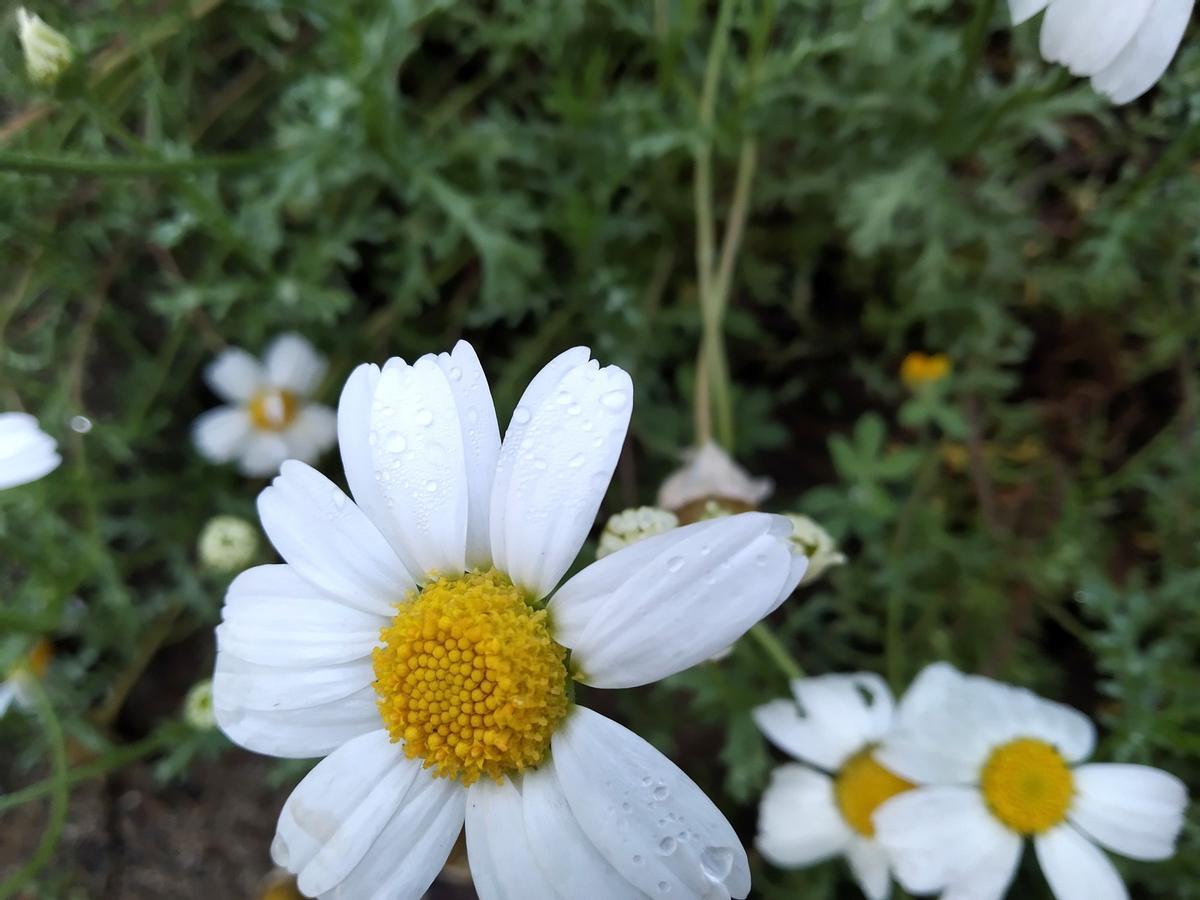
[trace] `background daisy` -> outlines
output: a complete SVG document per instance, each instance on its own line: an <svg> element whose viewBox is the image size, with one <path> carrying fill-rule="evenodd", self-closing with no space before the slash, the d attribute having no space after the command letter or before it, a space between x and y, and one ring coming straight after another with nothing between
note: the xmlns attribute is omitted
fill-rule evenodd
<svg viewBox="0 0 1200 900"><path fill-rule="evenodd" d="M34 481L47 475L61 464L56 442L39 428L37 420L33 416L19 412L0 413L0 489L8 488Z"/></svg>
<svg viewBox="0 0 1200 900"><path fill-rule="evenodd" d="M874 750L892 726L893 698L884 681L875 674L860 673L851 675L829 675L791 681L794 700L776 700L755 709L754 718L760 729L776 746L807 765L787 764L776 769L762 798L756 845L766 859L783 868L805 867L837 855L844 855L863 893L872 900L881 900L890 894L890 876L885 854L876 841L872 813L884 801L911 788L910 784L878 763Z"/></svg>
<svg viewBox="0 0 1200 900"><path fill-rule="evenodd" d="M946 899L987 900L1004 896L1016 870L1026 838L1031 839L1043 873L1058 900L1104 900L1128 897L1120 875L1100 847L1139 860L1161 860L1172 856L1187 800L1184 783L1166 772L1143 765L1082 763L1092 754L1095 728L1084 714L1024 690L981 677L964 675L942 662L924 669L902 700L894 728L879 750L880 761L920 786L887 802L874 815L879 840L891 857L897 877L908 890L919 893L941 891Z"/></svg>
<svg viewBox="0 0 1200 900"><path fill-rule="evenodd" d="M310 401L326 372L327 363L302 336L287 333L274 339L266 348L261 362L240 348L227 348L205 370L204 377L210 388L227 404L202 414L193 425L193 439L198 450L205 458L218 463L235 461L242 474L260 477L274 474L285 459L313 462L336 441L336 418L332 408Z"/></svg>

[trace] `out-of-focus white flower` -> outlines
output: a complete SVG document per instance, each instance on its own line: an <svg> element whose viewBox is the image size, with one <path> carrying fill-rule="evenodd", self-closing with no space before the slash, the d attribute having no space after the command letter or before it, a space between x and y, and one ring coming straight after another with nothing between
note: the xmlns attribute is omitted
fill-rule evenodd
<svg viewBox="0 0 1200 900"><path fill-rule="evenodd" d="M37 420L32 415L16 412L0 413L0 489L17 486L42 478L61 464L56 442L39 428Z"/></svg>
<svg viewBox="0 0 1200 900"><path fill-rule="evenodd" d="M659 489L657 503L659 507L679 513L689 507L709 501L715 501L736 513L755 508L772 492L773 484L769 478L754 478L717 444L712 441L686 452L684 466L668 476ZM694 520L700 516L680 516L686 520Z"/></svg>
<svg viewBox="0 0 1200 900"><path fill-rule="evenodd" d="M793 527L792 540L798 550L809 558L809 566L801 582L802 586L813 582L820 578L828 569L846 563L846 557L839 551L835 542L831 536L819 523L804 515L797 513L786 513L786 517L791 521Z"/></svg>
<svg viewBox="0 0 1200 900"><path fill-rule="evenodd" d="M877 674L861 673L796 679L790 684L795 699L777 699L754 710L755 723L773 744L803 764L790 763L776 768L761 801L756 845L766 859L783 868L803 868L838 855L845 857L855 878L868 899L883 900L890 894L889 866L883 849L877 841L871 815L886 801L911 789L913 785L878 762L874 750L892 726L894 703L888 687Z"/></svg>
<svg viewBox="0 0 1200 900"><path fill-rule="evenodd" d="M1192 13L1194 0L1126 0L1100 4L1093 0L1008 0L1014 24L1020 24L1045 9L1041 35L1041 53L1048 61L1066 65L1075 76L1090 77L1094 89L1118 104L1130 102L1149 90L1162 77L1176 53Z"/></svg>
<svg viewBox="0 0 1200 900"><path fill-rule="evenodd" d="M735 830L699 787L646 741L602 715L568 701L572 679L603 690L645 685L695 665L736 639L790 595L808 562L793 552L787 519L757 511L669 530L593 562L560 586L590 530L625 440L633 399L633 382L619 367L601 367L585 346L566 351L535 375L516 407L502 442L486 376L472 347L461 341L452 352L356 368L342 392L338 413L339 446L353 500L316 470L292 460L258 499L263 528L287 564L252 567L229 587L217 633L214 703L219 726L235 743L284 758L324 756L285 802L271 850L276 863L294 872L305 895L416 899L438 874L464 824L473 881L483 898L745 897L750 889L749 863Z"/></svg>
<svg viewBox="0 0 1200 900"><path fill-rule="evenodd" d="M71 43L63 34L51 27L38 16L29 12L22 7L17 9L18 37L22 47L28 75L31 81L39 85L52 86L71 64L74 54Z"/></svg>
<svg viewBox="0 0 1200 900"><path fill-rule="evenodd" d="M1095 744L1095 727L1083 713L1025 690L981 677L964 675L946 663L936 663L923 670L900 703L893 726L875 754L882 764L919 787L894 797L876 811L873 820L879 842L887 852L898 880L912 893L971 898L1003 897L1017 869L1026 841L1030 841L1053 894L1060 900L1128 897L1120 875L1101 847L1137 860L1163 860L1173 855L1187 804L1186 786L1172 774L1143 765L1087 763Z"/></svg>
<svg viewBox="0 0 1200 900"><path fill-rule="evenodd" d="M259 543L258 532L252 524L236 516L220 515L209 520L202 531L198 545L199 557L204 566L219 572L234 572L243 569L253 562L257 552Z"/></svg>
<svg viewBox="0 0 1200 900"><path fill-rule="evenodd" d="M13 703L20 709L29 709L33 703L32 681L40 680L44 677L53 656L53 651L51 643L44 638L38 640L22 660L9 673L7 677L0 685L0 716L4 715Z"/></svg>
<svg viewBox="0 0 1200 900"><path fill-rule="evenodd" d="M596 553L596 559L602 558L625 547L645 539L670 530L679 525L678 517L672 513L655 507L645 506L625 510L610 517L605 526L599 540Z"/></svg>
<svg viewBox="0 0 1200 900"><path fill-rule="evenodd" d="M261 362L240 348L228 348L204 371L207 384L228 404L200 415L193 426L193 438L199 452L214 463L236 461L241 473L258 478L275 474L284 460L295 459L311 463L336 442L336 417L332 408L309 401L325 374L327 363L305 339L292 333L277 337L267 348Z"/></svg>
<svg viewBox="0 0 1200 900"><path fill-rule="evenodd" d="M216 720L213 705L213 688L211 679L205 679L195 684L187 693L184 703L184 720L192 727L198 730L208 730L216 727Z"/></svg>

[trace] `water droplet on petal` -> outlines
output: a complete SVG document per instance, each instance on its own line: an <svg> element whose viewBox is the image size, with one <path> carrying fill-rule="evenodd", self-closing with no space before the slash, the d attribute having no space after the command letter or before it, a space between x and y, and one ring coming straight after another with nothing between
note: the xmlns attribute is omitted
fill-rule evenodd
<svg viewBox="0 0 1200 900"><path fill-rule="evenodd" d="M462 377L462 369L456 366L450 367L449 374L450 378L455 381L460 381Z"/></svg>
<svg viewBox="0 0 1200 900"><path fill-rule="evenodd" d="M667 563L667 568L669 572L674 573L680 571L684 564L684 559L680 556L674 556L669 559Z"/></svg>
<svg viewBox="0 0 1200 900"><path fill-rule="evenodd" d="M586 460L585 454L577 454L569 460L568 465L571 468L578 468L582 466Z"/></svg>
<svg viewBox="0 0 1200 900"><path fill-rule="evenodd" d="M387 438L386 445L386 449L393 453L401 453L406 449L407 445L405 438L400 432L394 432Z"/></svg>
<svg viewBox="0 0 1200 900"><path fill-rule="evenodd" d="M675 852L677 845L676 839L668 835L660 840L658 847L658 852L664 856L668 856Z"/></svg>
<svg viewBox="0 0 1200 900"><path fill-rule="evenodd" d="M655 787L652 793L655 800L660 801L666 800L669 795L669 789L664 785L660 784Z"/></svg>
<svg viewBox="0 0 1200 900"><path fill-rule="evenodd" d="M428 480L425 484L425 488L427 492L432 493L436 492L438 489L438 483L434 480Z"/></svg>
<svg viewBox="0 0 1200 900"><path fill-rule="evenodd" d="M621 410L626 405L628 397L627 393L622 390L614 390L601 395L600 402L607 408L614 411Z"/></svg>
<svg viewBox="0 0 1200 900"><path fill-rule="evenodd" d="M513 413L513 420L515 423L523 425L528 423L531 418L531 413L527 408L518 406Z"/></svg>
<svg viewBox="0 0 1200 900"><path fill-rule="evenodd" d="M734 857L733 851L726 847L706 847L700 856L700 864L705 875L711 882L723 882L732 869Z"/></svg>
<svg viewBox="0 0 1200 900"><path fill-rule="evenodd" d="M657 889L660 893L665 894L670 892L671 888L670 884L665 881L659 881L657 885Z"/></svg>
<svg viewBox="0 0 1200 900"><path fill-rule="evenodd" d="M640 865L642 864L643 860L642 856L635 854L632 858L632 860L635 864Z"/></svg>
<svg viewBox="0 0 1200 900"><path fill-rule="evenodd" d="M428 409L421 409L416 413L415 420L417 424L423 427L429 426L433 421L433 413Z"/></svg>
<svg viewBox="0 0 1200 900"><path fill-rule="evenodd" d="M334 488L331 495L334 508L340 510L344 508L346 503L346 496L338 489Z"/></svg>

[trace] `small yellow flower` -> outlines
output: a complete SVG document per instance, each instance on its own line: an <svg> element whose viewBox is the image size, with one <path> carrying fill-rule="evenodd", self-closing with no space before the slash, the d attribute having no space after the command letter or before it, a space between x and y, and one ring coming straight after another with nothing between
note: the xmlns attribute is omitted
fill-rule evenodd
<svg viewBox="0 0 1200 900"><path fill-rule="evenodd" d="M17 9L18 36L24 55L28 75L31 81L42 86L53 86L70 66L75 54L68 38L47 24L38 16L21 8Z"/></svg>
<svg viewBox="0 0 1200 900"><path fill-rule="evenodd" d="M900 368L900 378L910 390L918 390L925 386L942 380L948 376L952 370L952 361L948 355L940 353L929 355L919 352L912 352L905 357Z"/></svg>

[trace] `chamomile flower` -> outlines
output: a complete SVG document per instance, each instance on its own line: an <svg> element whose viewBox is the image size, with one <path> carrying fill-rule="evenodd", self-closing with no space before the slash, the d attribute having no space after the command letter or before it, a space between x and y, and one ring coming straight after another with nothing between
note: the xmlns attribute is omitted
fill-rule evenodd
<svg viewBox="0 0 1200 900"><path fill-rule="evenodd" d="M624 510L610 517L606 523L598 542L596 557L601 558L639 541L669 531L679 525L678 517L673 513L654 507L645 506Z"/></svg>
<svg viewBox="0 0 1200 900"><path fill-rule="evenodd" d="M74 57L74 51L71 43L65 35L50 26L37 15L20 6L16 13L19 39L25 59L27 74L33 83L49 87L53 86L70 66Z"/></svg>
<svg viewBox="0 0 1200 900"><path fill-rule="evenodd" d="M773 484L770 478L754 478L716 443L710 441L685 453L684 465L667 477L658 490L657 506L678 513L683 521L695 521L704 517L707 503L714 502L729 513L754 509L772 493Z"/></svg>
<svg viewBox="0 0 1200 900"><path fill-rule="evenodd" d="M943 891L942 897L987 900L1003 897L1014 875L1026 840L1031 840L1043 873L1058 900L1105 900L1128 897L1119 873L1101 847L1138 860L1160 860L1172 856L1187 800L1184 784L1169 773L1142 765L1084 763L1095 745L1095 726L1081 712L984 677L966 676L946 664L933 664L922 672L901 701L894 727L877 753L882 763L920 786L892 799L873 815L879 839L888 852L898 879L912 893Z"/></svg>
<svg viewBox="0 0 1200 900"><path fill-rule="evenodd" d="M883 803L913 786L879 763L875 750L892 725L894 705L890 691L878 675L863 673L850 675L829 675L795 680L791 684L794 700L779 699L756 709L753 716L761 731L779 748L804 764L785 764L774 771L762 799L756 845L766 859L783 868L802 868L839 855L844 856L864 894L872 900L881 900L890 894L890 874L884 851L876 841L872 814Z"/></svg>
<svg viewBox="0 0 1200 900"><path fill-rule="evenodd" d="M276 338L267 348L261 362L242 349L232 347L222 352L205 370L205 378L211 389L227 404L202 414L193 425L193 439L200 454L211 461L221 463L236 461L241 473L254 477L274 475L286 458L313 462L336 442L336 419L333 409L310 401L324 376L327 363L304 338L290 333Z"/></svg>
<svg viewBox="0 0 1200 900"><path fill-rule="evenodd" d="M53 650L50 642L43 638L37 641L22 660L9 673L6 679L0 683L0 717L14 704L21 709L28 709L34 704L30 681L41 680L45 675L53 656Z"/></svg>
<svg viewBox="0 0 1200 900"><path fill-rule="evenodd" d="M1181 42L1192 12L1195 0L1124 0L1120 3L1098 4L1091 0L1008 0L1014 24L1020 24L1045 9L1040 39L1041 53L1046 60L1066 65L1075 76L1090 77L1093 88L1117 104L1130 102L1152 88L1169 66Z"/></svg>
<svg viewBox="0 0 1200 900"><path fill-rule="evenodd" d="M39 480L62 464L56 442L39 428L37 420L33 416L18 412L0 413L0 490Z"/></svg>
<svg viewBox="0 0 1200 900"><path fill-rule="evenodd" d="M702 661L780 604L798 583L807 561L791 552L788 520L757 512L673 530L616 551L558 586L589 531L623 445L632 405L632 385L625 371L593 362L586 347L570 350L550 362L526 388L502 443L487 381L472 347L460 342L451 353L358 367L343 390L338 413L338 440L353 501L317 471L291 460L258 500L264 529L286 562L243 572L229 588L220 625L213 698L218 724L235 742L278 757L323 757L284 805L271 854L310 896L415 898L432 882L464 826L471 869L480 898L744 898L750 886L748 862L732 826L684 773L633 732L572 702L572 680L602 689L647 684Z"/></svg>
<svg viewBox="0 0 1200 900"><path fill-rule="evenodd" d="M846 556L840 552L833 538L824 527L809 517L799 513L785 513L793 528L792 540L797 550L809 558L809 566L802 581L803 586L817 581L827 570L846 563Z"/></svg>
<svg viewBox="0 0 1200 900"><path fill-rule="evenodd" d="M213 571L231 573L245 568L253 561L258 552L259 538L256 528L250 523L236 516L218 515L209 520L202 530L198 543L198 554L202 564Z"/></svg>

